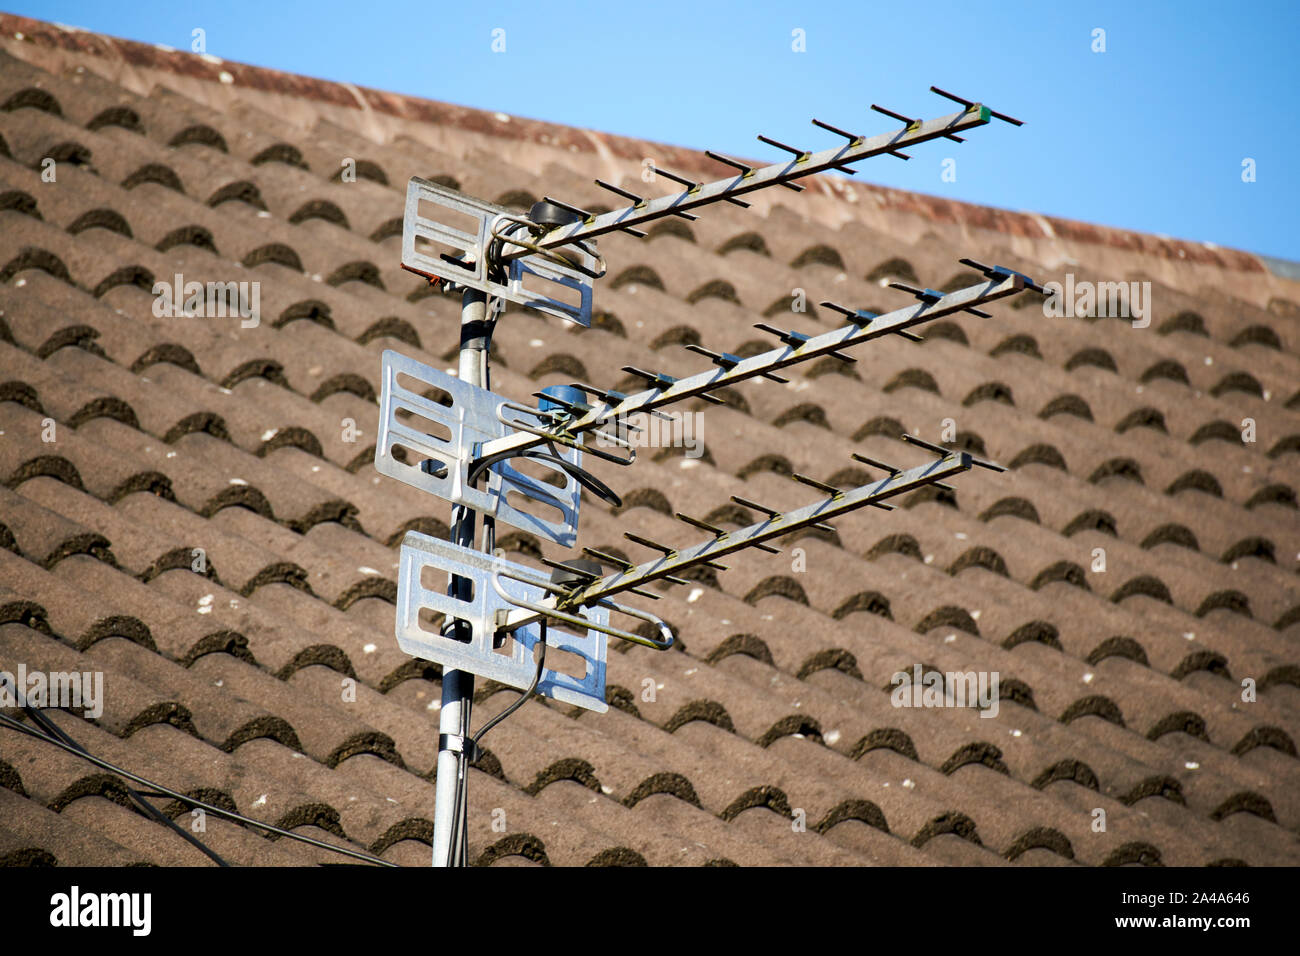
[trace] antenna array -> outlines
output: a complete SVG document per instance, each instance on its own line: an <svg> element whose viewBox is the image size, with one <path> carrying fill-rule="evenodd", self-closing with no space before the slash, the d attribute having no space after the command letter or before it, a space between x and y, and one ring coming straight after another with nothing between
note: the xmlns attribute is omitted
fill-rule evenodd
<svg viewBox="0 0 1300 956"><path fill-rule="evenodd" d="M710 151L705 154L735 174L706 184L658 167L656 175L683 188L654 199L596 180L629 204L599 215L548 196L524 215L419 178L409 181L405 210L401 266L463 296L459 374L452 375L392 351L383 352L377 470L453 505L451 541L409 531L401 545L396 630L402 650L443 666L433 863L438 866L466 864L466 778L483 734L535 693L600 713L605 710L606 641L610 636L661 650L673 645L671 629L653 613L613 600L622 594L657 600L647 584L686 584L683 574L696 567L725 570L719 559L750 548L777 554L771 543L805 527L833 530L828 521L863 507L891 510L889 499L981 466L999 471L1001 466L907 435L903 439L935 456L927 464L905 469L857 455L853 458L881 473L872 483L846 489L800 473L791 477L823 497L787 512L733 495L732 501L757 517L750 526L731 532L685 514L676 517L709 537L681 548L627 532L625 538L656 555L640 564L587 547L579 558L532 568L493 554L497 521L565 547L576 547L582 491L618 505L618 494L583 467L584 454L630 466L636 457L631 415L666 416L662 408L692 398L723 405L719 391L756 377L785 383L779 372L824 355L853 363L847 350L888 334L919 340L911 328L960 311L987 318L980 306L1040 285L1018 272L962 258L985 281L948 293L891 282L916 301L882 315L823 301L847 322L817 336L758 323L779 345L750 358L688 345L714 367L684 378L629 366L622 370L648 386L640 392L623 393L580 382L535 392L536 406L511 400L489 389L487 354L499 309L487 310L489 296L589 326L593 285L606 271L595 240L615 230L643 237L641 226L666 216L695 220L697 211L718 201L748 207L742 195L773 186L802 191L798 180L826 170L854 174L853 164L881 154L909 159L902 149L939 138L963 143L961 133L998 119L1019 126L1020 121L932 86L932 91L963 106L960 112L925 121L873 105L872 109L904 124L892 132L866 137L814 119L813 124L846 142L814 153L760 135L758 140L789 155L784 162L758 167ZM470 713L475 674L524 691L516 702L471 736ZM547 648L572 654L583 663L580 677L544 666ZM550 481L522 471L525 461Z"/></svg>

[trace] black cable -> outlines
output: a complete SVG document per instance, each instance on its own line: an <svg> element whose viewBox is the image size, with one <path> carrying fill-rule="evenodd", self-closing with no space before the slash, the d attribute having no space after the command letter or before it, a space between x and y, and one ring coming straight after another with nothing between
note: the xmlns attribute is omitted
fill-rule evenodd
<svg viewBox="0 0 1300 956"><path fill-rule="evenodd" d="M468 754L463 752L458 761L457 772L458 776L457 799L455 806L453 831L456 854L457 865L463 867L468 865L467 813L468 803L468 773L470 762ZM472 707L467 705L462 710L462 722L461 729L462 739L468 738L472 716Z"/></svg>
<svg viewBox="0 0 1300 956"><path fill-rule="evenodd" d="M539 641L539 654L535 674L529 686L517 700L499 714L489 720L472 738L473 743L477 746L480 739L490 730L516 711L533 695L540 680L544 667L547 646L546 637L546 620L542 618Z"/></svg>
<svg viewBox="0 0 1300 956"><path fill-rule="evenodd" d="M493 454L476 460L467 474L467 484L473 485L481 475L483 470L501 461L518 457L547 461L558 466L594 494L616 507L621 507L621 497L591 473L556 454L542 452L535 449L528 449L521 451L511 449Z"/></svg>
<svg viewBox="0 0 1300 956"><path fill-rule="evenodd" d="M464 841L459 839L459 827L457 823L465 800L466 774L464 746L457 754L451 813L452 828L448 840L446 866L464 865L464 851L460 846ZM456 505L453 509L449 540L458 545L473 546L473 533L466 534L465 522L473 521L474 512L463 505ZM468 738L468 718L472 703L472 694L469 698L462 697L457 734L463 742ZM441 630L443 636L461 639L463 632L470 625L458 619L450 618L444 620ZM451 574L448 584L447 594L452 597L460 598L463 578ZM443 679L445 687L446 673L444 668ZM439 756L443 752L440 743ZM488 530L485 521L485 535Z"/></svg>
<svg viewBox="0 0 1300 956"><path fill-rule="evenodd" d="M467 840L463 831L465 806L467 802L468 765L467 752L478 748L479 742L485 734L519 709L535 692L543 672L547 645L547 626L545 618L540 623L539 651L536 669L531 683L510 706L491 719L471 738L472 747L463 747L458 757L458 774L456 792L456 802L453 809L452 838L448 855L450 860L459 860L459 865L467 865ZM468 735L467 718L462 728L462 736Z"/></svg>
<svg viewBox="0 0 1300 956"><path fill-rule="evenodd" d="M468 769L469 761L467 749L463 746L457 756L451 834L448 846L448 864L454 866L467 866L467 840L464 835L467 825L464 815L468 800ZM471 709L468 702L461 708L459 730L462 742L468 740Z"/></svg>
<svg viewBox="0 0 1300 956"><path fill-rule="evenodd" d="M199 808L220 818L276 834L283 837L366 862L387 867L396 867L397 864L372 855L333 845L269 824L264 823L212 804L190 797L143 777L139 776L72 744L29 727L5 714L0 713L0 726L5 726L62 749L116 775L156 791L179 802Z"/></svg>
<svg viewBox="0 0 1300 956"><path fill-rule="evenodd" d="M494 313L492 307L492 298L488 297L485 303L485 310L487 314L485 340L482 363L483 387L491 391L490 354L493 334L500 315L505 311L503 302L501 312Z"/></svg>
<svg viewBox="0 0 1300 956"><path fill-rule="evenodd" d="M144 798L146 795L126 785L125 790L128 798L143 814L172 830L221 867L228 867L230 864L191 833L182 827ZM86 753L85 748L38 709L24 703L24 711L33 722L39 724L48 735L56 737L82 753ZM149 791L150 795L166 796L153 791Z"/></svg>
<svg viewBox="0 0 1300 956"><path fill-rule="evenodd" d="M511 706L489 721L471 738L470 733L471 707L462 706L459 733L462 741L472 741L472 746L462 746L457 756L452 821L447 860L449 865L468 866L467 820L469 752L476 749L482 736L516 710L533 695L542 675L546 649L546 623L543 619L540 630L541 649L534 676L529 686ZM534 451L522 453L526 456L552 461L568 472L576 472L574 478L603 498L613 497L617 502L617 496L597 479L556 455ZM490 364L487 360L490 353L491 339L497 319L489 307L482 362L484 387L490 389ZM512 451L476 461L467 475L467 484L473 486L488 467L496 462L520 454ZM484 549L490 554L495 550L495 520L484 515ZM456 530L466 511L457 510L453 515L453 540L457 537Z"/></svg>

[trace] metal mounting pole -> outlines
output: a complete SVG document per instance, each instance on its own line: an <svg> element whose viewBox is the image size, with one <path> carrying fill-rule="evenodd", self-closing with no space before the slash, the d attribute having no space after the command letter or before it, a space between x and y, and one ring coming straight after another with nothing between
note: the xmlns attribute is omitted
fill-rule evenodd
<svg viewBox="0 0 1300 956"><path fill-rule="evenodd" d="M432 866L462 866L467 839L467 811L461 807L459 839L453 840L457 802L466 800L460 776L461 748L469 733L474 681L472 673L446 669L442 675L439 750L437 757ZM461 381L480 387L485 386L490 330L487 320L486 293L466 288L463 293L458 377ZM453 511L451 537L456 544L473 548L475 535L475 514L471 509L458 505ZM453 576L450 593L467 599L472 596L472 580ZM451 858L453 843L458 843L461 851L455 860ZM464 622L455 622L456 632L465 627ZM453 739L458 743L455 749L448 745Z"/></svg>

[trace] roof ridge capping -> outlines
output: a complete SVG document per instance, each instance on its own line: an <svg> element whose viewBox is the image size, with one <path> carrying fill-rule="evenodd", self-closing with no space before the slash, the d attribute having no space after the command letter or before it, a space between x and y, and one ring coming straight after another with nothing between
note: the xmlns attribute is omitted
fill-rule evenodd
<svg viewBox="0 0 1300 956"><path fill-rule="evenodd" d="M168 72L181 76L358 110L369 110L403 120L455 127L470 132L595 155L604 152L639 163L650 145L655 146L671 166L710 168L703 152L436 101L225 60L210 54L195 54L0 11L0 44L15 56L14 42L81 56L95 56L136 69ZM845 183L835 190L823 182L822 191L840 199L845 188L871 192L880 206L921 217L935 223L978 228L1031 240L1074 241L1118 251L1237 272L1256 273L1288 281L1300 281L1300 265L1203 242L1177 239L1028 212L1019 212L859 182ZM808 177L809 186L822 176Z"/></svg>

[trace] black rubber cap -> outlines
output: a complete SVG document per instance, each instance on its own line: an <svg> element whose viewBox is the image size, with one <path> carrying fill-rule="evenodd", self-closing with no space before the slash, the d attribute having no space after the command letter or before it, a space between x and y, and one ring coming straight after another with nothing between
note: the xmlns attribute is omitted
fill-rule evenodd
<svg viewBox="0 0 1300 956"><path fill-rule="evenodd" d="M599 577L603 574L603 566L597 561L591 559L579 558L561 562L565 567L575 569L570 573L561 568L552 568L551 582L561 587L569 587L582 584L589 580L592 576Z"/></svg>
<svg viewBox="0 0 1300 956"><path fill-rule="evenodd" d="M529 220L541 226L548 228L553 228L581 221L582 217L575 212L545 201L538 201L532 206L528 215Z"/></svg>

